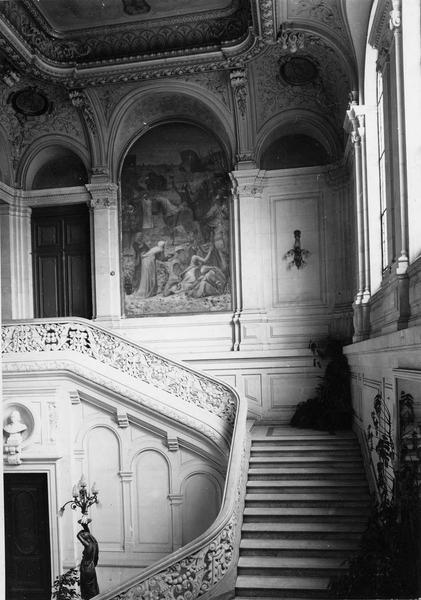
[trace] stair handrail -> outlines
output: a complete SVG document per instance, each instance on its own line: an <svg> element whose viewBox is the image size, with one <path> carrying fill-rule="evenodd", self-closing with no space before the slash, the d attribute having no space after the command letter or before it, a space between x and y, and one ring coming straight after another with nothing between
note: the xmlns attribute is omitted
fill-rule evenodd
<svg viewBox="0 0 421 600"><path fill-rule="evenodd" d="M190 600L210 598L216 586L235 569L237 544L241 522L241 509L246 472L247 437L246 432L247 402L229 385L177 361L162 355L88 320L80 318L59 318L7 322L2 325L2 354L20 354L25 353L59 351L79 352L143 381L194 404L225 421L232 432L225 483L220 511L212 525L199 537L113 589L97 595L95 600ZM161 368L158 377L157 366Z"/></svg>

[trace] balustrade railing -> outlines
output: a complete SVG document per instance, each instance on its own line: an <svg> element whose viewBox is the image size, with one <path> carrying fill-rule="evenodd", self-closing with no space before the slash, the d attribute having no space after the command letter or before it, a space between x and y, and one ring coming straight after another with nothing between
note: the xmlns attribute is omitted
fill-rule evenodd
<svg viewBox="0 0 421 600"><path fill-rule="evenodd" d="M89 357L130 377L152 386L220 418L231 433L230 450L221 509L214 523L198 538L151 566L135 577L113 589L96 596L97 600L191 600L214 597L214 591L218 586L218 594L224 590L223 582L235 570L237 544L242 517L242 504L246 477L247 443L246 428L247 404L231 387L191 368L143 347L84 319L59 319L8 323L2 325L2 356L11 355L20 356L30 353L69 352Z"/></svg>

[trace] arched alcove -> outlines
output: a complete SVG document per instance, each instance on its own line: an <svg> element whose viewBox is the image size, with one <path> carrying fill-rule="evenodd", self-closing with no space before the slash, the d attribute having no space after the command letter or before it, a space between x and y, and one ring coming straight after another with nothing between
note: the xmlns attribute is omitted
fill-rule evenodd
<svg viewBox="0 0 421 600"><path fill-rule="evenodd" d="M308 135L302 134L289 134L281 137L272 142L263 153L260 162L260 168L268 170L303 167L322 165L328 164L332 160L326 149L319 141Z"/></svg>
<svg viewBox="0 0 421 600"><path fill-rule="evenodd" d="M68 149L57 146L53 146L43 151L43 163L35 173L33 179L31 189L42 189L81 186L88 183L88 176L86 168L81 159L75 153Z"/></svg>
<svg viewBox="0 0 421 600"><path fill-rule="evenodd" d="M127 152L121 171L121 212L122 246L121 250L125 315L132 318L146 315L222 311L231 310L229 215L230 196L227 157L217 138L207 130L191 123L179 121L163 123L149 130L134 143Z"/></svg>
<svg viewBox="0 0 421 600"><path fill-rule="evenodd" d="M219 509L220 499L220 492L218 484L212 477L205 473L196 473L187 478L183 486L183 520L182 535L183 545L196 538L207 529L216 518Z"/></svg>
<svg viewBox="0 0 421 600"><path fill-rule="evenodd" d="M172 547L172 527L170 503L168 497L169 491L169 470L167 461L159 452L152 450L145 450L136 458L134 466L135 488L135 541L137 545L153 545L154 550L170 551Z"/></svg>
<svg viewBox="0 0 421 600"><path fill-rule="evenodd" d="M121 481L119 475L120 468L119 441L115 433L109 427L98 426L89 431L86 441L88 464L88 470L86 474L90 486L95 481L101 491L100 497L101 501L97 511L92 513L95 536L100 540L102 547L111 550L121 550L123 537L122 520L122 498Z"/></svg>

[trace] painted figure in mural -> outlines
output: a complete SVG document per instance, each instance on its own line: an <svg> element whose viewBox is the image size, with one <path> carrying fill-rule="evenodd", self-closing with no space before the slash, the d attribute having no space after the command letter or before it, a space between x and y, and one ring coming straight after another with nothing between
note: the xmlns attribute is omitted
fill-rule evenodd
<svg viewBox="0 0 421 600"><path fill-rule="evenodd" d="M77 537L84 547L80 567L80 590L82 600L89 600L93 597L99 594L99 590L95 567L97 566L99 553L97 540L95 538L90 532L88 524L82 520L77 521L82 525L83 529L77 533Z"/></svg>
<svg viewBox="0 0 421 600"><path fill-rule="evenodd" d="M211 296L215 296L223 294L226 282L226 278L222 270L215 266L202 266L200 270L200 276L196 284L192 289L189 294L191 297L196 298Z"/></svg>
<svg viewBox="0 0 421 600"><path fill-rule="evenodd" d="M165 241L159 241L156 246L141 255L141 273L139 285L137 292L137 295L142 298L147 298L156 295L157 291L157 281L156 260L165 260Z"/></svg>
<svg viewBox="0 0 421 600"><path fill-rule="evenodd" d="M205 257L201 257L198 255L193 255L191 258L190 265L180 274L181 282L180 291L187 292L187 293L194 288L197 283L199 279L200 275L201 266L207 263L211 255L213 250L213 246L211 246L208 251L207 255Z"/></svg>
<svg viewBox="0 0 421 600"><path fill-rule="evenodd" d="M22 441L22 434L28 427L22 422L20 412L16 409L11 412L9 418L9 422L4 426L4 430L8 435L7 444L13 446L21 445L20 444Z"/></svg>
<svg viewBox="0 0 421 600"><path fill-rule="evenodd" d="M139 287L141 279L142 265L142 255L149 251L149 246L145 243L143 234L139 232L135 234L133 244L133 248L135 253L134 264L134 271L132 281L132 290L136 291Z"/></svg>
<svg viewBox="0 0 421 600"><path fill-rule="evenodd" d="M210 237L215 248L216 259L218 267L224 272L226 272L228 268L227 252L228 244L228 231L229 225L228 214L228 210L224 196L222 193L218 193L215 198L215 202L205 216L206 223L210 230Z"/></svg>

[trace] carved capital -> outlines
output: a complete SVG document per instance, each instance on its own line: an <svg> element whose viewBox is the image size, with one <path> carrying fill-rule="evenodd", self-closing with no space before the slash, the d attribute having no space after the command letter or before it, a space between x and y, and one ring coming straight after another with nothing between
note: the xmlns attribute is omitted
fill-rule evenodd
<svg viewBox="0 0 421 600"><path fill-rule="evenodd" d="M244 117L246 113L247 105L247 97L248 93L247 86L247 75L245 69L238 69L231 71L230 76L231 87L232 87L237 107L242 117Z"/></svg>
<svg viewBox="0 0 421 600"><path fill-rule="evenodd" d="M114 184L108 183L106 184L88 184L85 186L91 197L89 201L89 205L91 209L111 208L117 206L117 186Z"/></svg>

